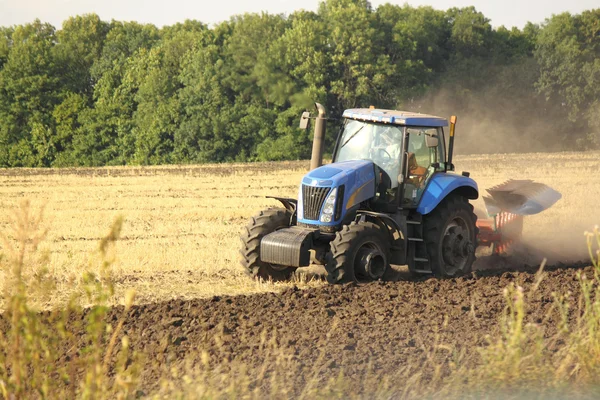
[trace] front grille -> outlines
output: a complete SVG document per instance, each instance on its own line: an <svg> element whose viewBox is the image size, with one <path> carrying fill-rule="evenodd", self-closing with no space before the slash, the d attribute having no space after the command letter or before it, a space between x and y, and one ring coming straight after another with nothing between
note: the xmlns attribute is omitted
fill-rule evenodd
<svg viewBox="0 0 600 400"><path fill-rule="evenodd" d="M304 214L304 218L310 220L319 220L320 211L325 200L331 188L325 187L315 187L306 185L302 185L303 206Z"/></svg>

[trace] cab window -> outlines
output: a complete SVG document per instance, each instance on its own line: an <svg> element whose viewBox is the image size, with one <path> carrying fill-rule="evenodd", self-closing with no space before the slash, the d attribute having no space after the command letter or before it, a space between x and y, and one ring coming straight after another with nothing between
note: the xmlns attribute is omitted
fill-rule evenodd
<svg viewBox="0 0 600 400"><path fill-rule="evenodd" d="M429 178L437 170L431 164L440 163L440 146L441 140L438 141L438 146L432 147L427 146L427 136L441 138L438 128L416 128L407 128L407 132L409 137L408 146L408 158L407 163L408 169L407 173L408 177L405 184L405 191L403 205L416 206L418 203Z"/></svg>

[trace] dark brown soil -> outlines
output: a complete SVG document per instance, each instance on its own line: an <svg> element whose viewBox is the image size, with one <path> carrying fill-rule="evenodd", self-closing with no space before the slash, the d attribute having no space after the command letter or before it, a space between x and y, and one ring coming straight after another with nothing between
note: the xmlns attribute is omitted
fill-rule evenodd
<svg viewBox="0 0 600 400"><path fill-rule="evenodd" d="M476 347L485 346L487 337L498 333L500 315L504 307L503 288L512 283L522 286L530 297L528 307L529 321L547 326L546 336L552 335L558 318L551 311L553 292L579 294L578 272L593 275L592 268L580 265L568 268L558 267L548 268L545 277L537 291L530 293L536 277L534 269L524 267L520 272L479 271L468 277L448 280L429 279L413 281L327 286L308 290L290 289L281 293L168 302L135 306L130 310L123 331L130 338L131 348L144 355L140 394L150 394L157 390L161 380L172 366L183 369L201 365L202 351L208 352L212 360L225 360L236 365L245 364L249 374L257 373L273 356L274 347L281 354L285 354L295 370L290 383L291 393L298 393L315 374L321 382L336 376L342 371L359 392L367 375L390 373L408 365L421 366L435 343L452 346L457 354L464 352L463 362L478 362ZM115 323L124 310L116 307L109 312L109 320ZM276 338L276 346L260 344L266 333L266 338ZM79 315L72 318L72 322L83 317Z"/></svg>

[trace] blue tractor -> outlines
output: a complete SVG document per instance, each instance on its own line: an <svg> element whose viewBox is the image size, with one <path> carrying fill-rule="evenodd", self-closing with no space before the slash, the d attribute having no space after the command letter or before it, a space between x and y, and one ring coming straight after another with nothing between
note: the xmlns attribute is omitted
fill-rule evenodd
<svg viewBox="0 0 600 400"><path fill-rule="evenodd" d="M390 272L390 264L407 265L411 274L432 274L438 277L456 277L470 272L474 261L478 235L477 218L469 201L479 197L477 184L467 173L457 174L452 161L456 117L448 119L417 113L378 109L348 109L343 114L343 126L335 144L332 163L321 166L326 122L325 109L317 103L311 171L302 178L297 199L273 197L282 203L282 207L266 209L253 217L242 233L242 265L253 277L274 280L287 280L296 269L309 266L312 262L324 265L329 283L386 279ZM310 115L304 112L300 126L306 129ZM449 131L448 144L445 139L446 127Z"/></svg>

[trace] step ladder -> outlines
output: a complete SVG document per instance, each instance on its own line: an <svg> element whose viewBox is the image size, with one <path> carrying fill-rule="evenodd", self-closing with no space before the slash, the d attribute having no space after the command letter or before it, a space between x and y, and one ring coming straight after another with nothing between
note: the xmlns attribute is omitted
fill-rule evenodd
<svg viewBox="0 0 600 400"><path fill-rule="evenodd" d="M422 274L432 274L432 272L426 250L423 234L423 228L422 221L419 217L419 220L413 219L407 220L407 228L408 232L407 237L407 261L409 269L412 272Z"/></svg>

